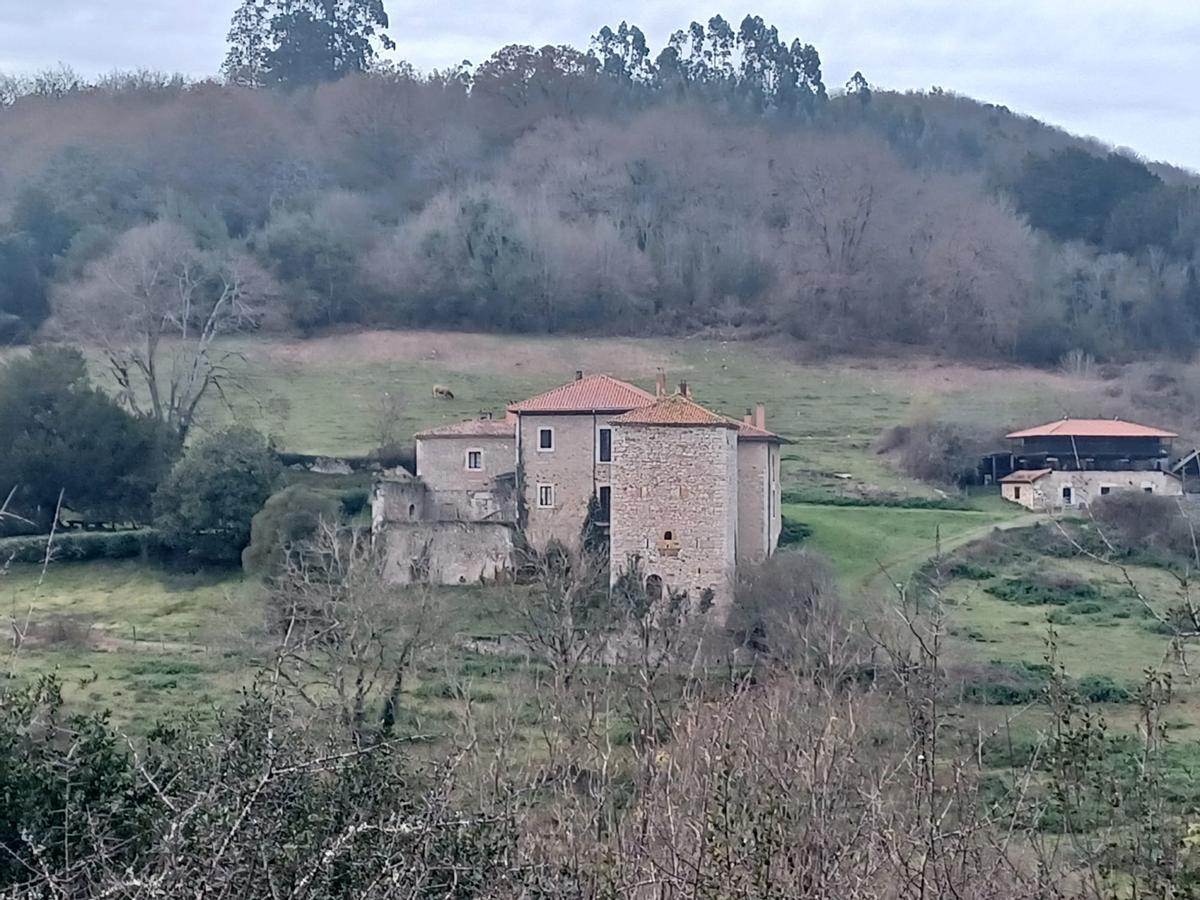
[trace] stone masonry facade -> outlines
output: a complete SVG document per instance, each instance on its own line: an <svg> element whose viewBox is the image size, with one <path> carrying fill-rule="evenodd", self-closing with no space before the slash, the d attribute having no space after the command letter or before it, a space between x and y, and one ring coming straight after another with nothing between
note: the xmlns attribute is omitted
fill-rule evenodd
<svg viewBox="0 0 1200 900"><path fill-rule="evenodd" d="M385 475L377 487L373 509L376 538L385 549L387 572L396 581L422 580L459 583L496 578L516 564L516 548L523 544L542 551L553 541L578 550L593 496L600 504L601 526L610 529L610 570L615 580L635 557L652 586L700 596L709 591L719 607L731 603L738 565L758 564L775 550L781 528L779 481L780 437L766 430L763 408L739 421L715 413L694 402L685 385L668 395L661 370L655 393L605 375L585 376L509 407L505 419L479 418L416 434L416 474Z"/></svg>
<svg viewBox="0 0 1200 900"><path fill-rule="evenodd" d="M1033 511L1046 512L1085 508L1099 497L1118 491L1137 491L1167 496L1181 496L1183 492L1182 481L1171 473L1160 471L1080 471L1059 470L1044 472L1034 479L1023 482L1005 481L1001 486L1003 498L1017 503Z"/></svg>
<svg viewBox="0 0 1200 900"><path fill-rule="evenodd" d="M778 542L781 529L781 515L780 456L778 444L762 441L739 441L737 451L738 499L737 560L740 565L761 563L772 553Z"/></svg>
<svg viewBox="0 0 1200 900"><path fill-rule="evenodd" d="M614 474L617 487L613 494L610 536L612 576L614 580L636 560L644 577L659 577L664 588L686 592L694 599L711 590L715 606L727 609L732 600L735 581L739 481L736 427L700 427L620 425L615 430Z"/></svg>
<svg viewBox="0 0 1200 900"><path fill-rule="evenodd" d="M601 427L609 428L608 415L594 414L522 414L519 418L522 488L526 519L526 537L532 547L542 550L553 540L573 549L578 549L590 499L600 486L611 484L610 464L598 462L598 432ZM545 430L550 434L551 447L545 450L540 445ZM544 503L547 486L551 497L549 506Z"/></svg>

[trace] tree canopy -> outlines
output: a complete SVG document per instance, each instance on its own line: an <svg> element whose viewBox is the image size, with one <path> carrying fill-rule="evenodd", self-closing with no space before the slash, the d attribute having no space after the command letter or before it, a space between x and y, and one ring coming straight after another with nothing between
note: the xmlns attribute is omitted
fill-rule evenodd
<svg viewBox="0 0 1200 900"><path fill-rule="evenodd" d="M160 531L165 544L199 562L235 564L250 541L252 519L270 495L273 482L279 471L278 461L262 434L243 426L234 427L206 436L189 447L154 495L155 525Z"/></svg>
<svg viewBox="0 0 1200 900"><path fill-rule="evenodd" d="M82 354L70 348L36 347L27 356L16 357L0 367L0 494L16 489L9 510L43 531L51 524L61 496L62 506L81 517L95 522L146 521L152 492L169 465L176 447L172 436L151 419L129 413L90 382Z"/></svg>
<svg viewBox="0 0 1200 900"><path fill-rule="evenodd" d="M634 21L598 27L587 48L510 43L479 61L428 73L379 58L384 10L374 3L262 0L239 7L224 84L133 72L90 83L64 69L0 85L1 209L12 211L0 234L0 341L25 340L41 330L102 344L126 388L125 399L187 433L197 411L232 387L222 335L279 327L309 330L354 325L562 332L789 334L827 351L904 347L952 355L1054 364L1070 350L1106 359L1193 351L1200 328L1200 179L949 92L897 93L869 81L869 59L843 88L827 89L819 52L801 35L785 34L761 16L691 22L655 47ZM326 62L305 64L309 25L330 37ZM143 263L156 279L136 284Z"/></svg>
<svg viewBox="0 0 1200 900"><path fill-rule="evenodd" d="M378 46L389 50L395 46L384 30L389 26L382 0L244 0L234 14L228 36L229 50L222 69L228 80L245 86L278 85L294 87L334 80L349 73L365 71L375 59Z"/></svg>

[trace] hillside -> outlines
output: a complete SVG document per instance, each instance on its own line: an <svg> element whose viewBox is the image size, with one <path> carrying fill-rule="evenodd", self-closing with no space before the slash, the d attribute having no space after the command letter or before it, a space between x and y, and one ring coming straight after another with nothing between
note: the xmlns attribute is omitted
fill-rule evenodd
<svg viewBox="0 0 1200 900"><path fill-rule="evenodd" d="M477 66L427 74L361 60L364 72L288 82L226 68L227 80L195 83L152 73L116 75L90 85L64 69L5 82L0 110L0 341L20 341L42 332L120 340L121 305L171 288L135 283L139 271L190 272L200 302L238 271L241 314L221 328L313 331L341 325L438 327L511 333L790 335L816 349L869 355L882 346L952 357L1055 365L1068 351L1114 360L1192 352L1200 318L1200 210L1195 177L1162 165L1150 166L1035 120L946 92L899 94L857 79L844 90L823 83L818 48L782 38L759 19L749 17L736 28L721 18L679 32L665 48L648 48L637 28L600 29L588 53L568 47L505 46Z"/></svg>

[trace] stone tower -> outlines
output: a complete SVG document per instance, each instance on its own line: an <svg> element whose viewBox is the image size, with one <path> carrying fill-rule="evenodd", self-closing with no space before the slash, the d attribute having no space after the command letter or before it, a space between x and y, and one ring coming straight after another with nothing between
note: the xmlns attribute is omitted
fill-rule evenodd
<svg viewBox="0 0 1200 900"><path fill-rule="evenodd" d="M652 590L661 588L685 591L694 599L711 589L715 606L727 610L732 602L736 573L736 542L738 511L738 424L693 402L682 385L680 393L659 398L654 403L613 418L613 481L610 524L611 566L614 581L636 558Z"/></svg>

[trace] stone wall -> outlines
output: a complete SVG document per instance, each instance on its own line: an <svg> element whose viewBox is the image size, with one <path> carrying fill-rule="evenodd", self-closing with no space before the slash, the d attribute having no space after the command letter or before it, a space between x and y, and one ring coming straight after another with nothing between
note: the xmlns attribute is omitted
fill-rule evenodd
<svg viewBox="0 0 1200 900"><path fill-rule="evenodd" d="M1183 494L1182 481L1168 473L1159 471L1054 471L1030 484L1002 483L1002 497L1036 511L1059 511L1085 507L1091 502L1107 493L1123 490L1145 491L1166 496L1179 496ZM1063 487L1071 487L1071 496L1068 502L1063 495Z"/></svg>
<svg viewBox="0 0 1200 900"><path fill-rule="evenodd" d="M428 492L424 484L410 475L399 475L378 481L375 485L372 502L372 517L373 531L377 532L389 522L419 522L428 518L427 506Z"/></svg>
<svg viewBox="0 0 1200 900"><path fill-rule="evenodd" d="M771 485L770 490L771 500L768 511L769 525L769 546L768 555L773 552L778 546L782 528L782 493L781 470L781 446L776 443L768 444L769 470L771 474Z"/></svg>
<svg viewBox="0 0 1200 900"><path fill-rule="evenodd" d="M489 489L496 476L514 472L516 468L515 439L490 436L445 436L433 438L417 438L416 443L416 474L433 490ZM483 469L477 471L467 469L467 453L471 450L481 451Z"/></svg>
<svg viewBox="0 0 1200 900"><path fill-rule="evenodd" d="M385 555L384 576L389 582L403 584L418 582L437 584L465 584L496 579L512 568L514 546L512 526L501 523L475 522L428 522L416 523L392 522L376 533L376 542L382 542Z"/></svg>
<svg viewBox="0 0 1200 900"><path fill-rule="evenodd" d="M662 427L625 425L614 428L614 450L611 528L612 578L628 567L630 558L639 558L644 575L658 575L668 589L685 590L695 599L706 589L712 589L716 605L726 610L731 603L736 572L735 551L738 514L738 450L735 430L718 427Z"/></svg>
<svg viewBox="0 0 1200 900"><path fill-rule="evenodd" d="M738 509L737 558L739 565L760 563L776 550L782 527L780 469L780 449L778 444L762 441L739 441L738 446Z"/></svg>
<svg viewBox="0 0 1200 900"><path fill-rule="evenodd" d="M742 441L738 443L737 459L738 475L737 560L739 565L758 563L764 560L772 548L770 541L770 523L768 514L770 483L770 471L769 444L761 441Z"/></svg>
<svg viewBox="0 0 1200 900"><path fill-rule="evenodd" d="M526 510L526 536L531 546L542 550L553 538L572 548L578 548L590 498L599 485L611 484L611 465L597 462L597 429L608 426L608 416L579 415L543 415L521 414L519 420L524 502ZM554 486L554 507L547 509L539 508L537 487L542 484ZM538 431L545 426L554 429L554 448L550 451L538 450ZM614 459L617 453L614 428Z"/></svg>

